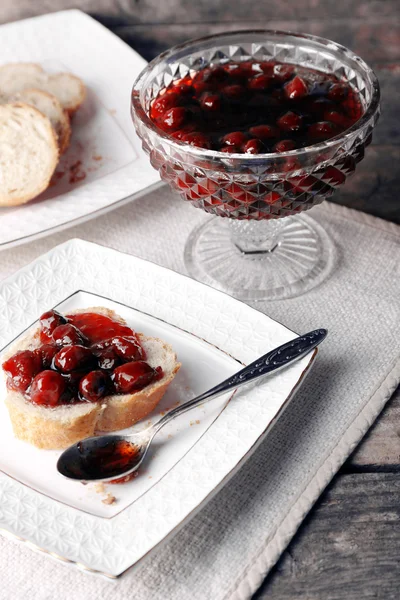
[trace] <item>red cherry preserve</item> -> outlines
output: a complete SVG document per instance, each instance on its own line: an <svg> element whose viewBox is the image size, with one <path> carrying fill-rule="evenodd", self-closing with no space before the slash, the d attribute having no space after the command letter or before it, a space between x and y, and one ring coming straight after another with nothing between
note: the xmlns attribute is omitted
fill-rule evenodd
<svg viewBox="0 0 400 600"><path fill-rule="evenodd" d="M295 65L267 62L246 61L241 63L233 62L204 69L193 76L187 76L161 92L153 102L150 111L150 117L157 126L172 137L192 146L228 153L254 154L290 151L330 139L351 127L362 115L362 106L358 95L348 82L339 80L336 76Z"/></svg>
<svg viewBox="0 0 400 600"><path fill-rule="evenodd" d="M161 367L153 368L146 361L145 353L135 332L124 324L105 315L96 313L82 313L64 316L52 309L40 317L40 347L19 351L3 363L3 369L7 376L7 386L10 390L22 393L26 399L32 403L49 407L80 402L97 402L107 395L135 393L163 376Z"/></svg>

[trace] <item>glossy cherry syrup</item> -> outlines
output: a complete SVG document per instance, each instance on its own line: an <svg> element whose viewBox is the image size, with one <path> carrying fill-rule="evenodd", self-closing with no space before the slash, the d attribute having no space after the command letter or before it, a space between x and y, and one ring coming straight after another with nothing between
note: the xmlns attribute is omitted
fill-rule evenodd
<svg viewBox="0 0 400 600"><path fill-rule="evenodd" d="M107 316L94 313L84 313L63 316L56 311L47 311L40 319L40 335L41 345L38 349L20 351L3 363L3 369L7 375L7 386L11 390L23 393L26 399L36 404L52 407L84 401L95 402L110 394L134 393L162 377L162 367L153 368L145 361L146 357L137 335L131 328Z"/></svg>
<svg viewBox="0 0 400 600"><path fill-rule="evenodd" d="M307 146L330 139L352 126L362 115L362 106L358 95L348 82L340 80L334 75L294 65L271 62L248 61L240 63L233 62L204 69L193 76L189 75L163 90L153 102L150 111L150 117L158 127L179 141L201 148L230 153L254 154L286 151Z"/></svg>
<svg viewBox="0 0 400 600"><path fill-rule="evenodd" d="M93 442L87 447L84 440L68 450L65 458L62 457L58 465L60 472L67 476L84 481L88 481L111 477L117 477L123 473L137 465L140 459L140 450L136 445L132 444L125 440L116 440L112 442L108 439L99 438L93 449ZM111 481L110 483L124 483L134 477L136 473Z"/></svg>

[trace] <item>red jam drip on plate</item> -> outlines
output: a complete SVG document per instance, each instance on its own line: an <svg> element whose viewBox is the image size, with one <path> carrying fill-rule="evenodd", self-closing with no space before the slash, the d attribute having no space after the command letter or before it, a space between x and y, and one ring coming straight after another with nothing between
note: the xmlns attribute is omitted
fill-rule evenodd
<svg viewBox="0 0 400 600"><path fill-rule="evenodd" d="M25 350L18 352L3 363L3 369L7 375L7 389L22 393L32 403L50 407L81 402L96 402L108 395L134 393L163 377L162 367L153 368L146 361L145 353L135 332L130 328L107 316L94 313L85 313L64 316L52 310L43 314L40 319L41 328L40 335L41 345L33 350Z"/></svg>
<svg viewBox="0 0 400 600"><path fill-rule="evenodd" d="M177 140L196 147L230 153L255 154L273 152L283 152L325 141L345 131L358 121L363 113L360 97L347 81L339 79L334 75L294 65L275 62L246 61L208 67L192 76L188 75L162 90L152 103L150 117L158 127Z"/></svg>

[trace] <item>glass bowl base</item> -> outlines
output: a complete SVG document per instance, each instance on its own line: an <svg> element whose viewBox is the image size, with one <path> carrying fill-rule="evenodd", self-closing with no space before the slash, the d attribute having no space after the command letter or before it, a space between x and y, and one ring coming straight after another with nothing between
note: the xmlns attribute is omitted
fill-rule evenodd
<svg viewBox="0 0 400 600"><path fill-rule="evenodd" d="M184 257L187 270L192 277L241 300L254 301L282 299L300 295L319 285L332 271L335 261L335 246L326 232L315 220L304 214L293 217L268 221L236 221L219 217L214 217L193 231L186 244ZM251 242L248 230L253 227L259 231L255 232L259 237L263 227L267 233L263 240Z"/></svg>

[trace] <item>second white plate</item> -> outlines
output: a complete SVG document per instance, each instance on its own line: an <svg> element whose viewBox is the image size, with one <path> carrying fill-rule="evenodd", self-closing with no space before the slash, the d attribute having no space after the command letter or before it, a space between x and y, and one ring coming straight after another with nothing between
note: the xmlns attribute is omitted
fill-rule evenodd
<svg viewBox="0 0 400 600"><path fill-rule="evenodd" d="M120 206L160 184L159 177L142 150L130 118L130 95L133 82L147 62L112 33L80 10L71 10L38 17L0 26L1 44L0 65L10 62L38 62L49 72L69 71L80 77L87 87L87 98L73 118L71 145L58 165L50 187L36 199L24 205L10 208L0 208L0 250L24 243L85 221Z"/></svg>

